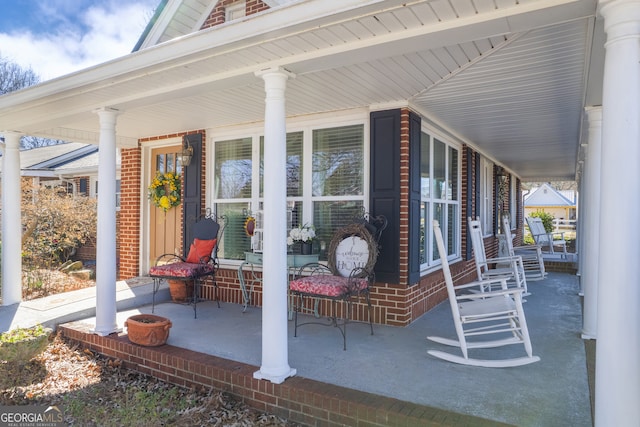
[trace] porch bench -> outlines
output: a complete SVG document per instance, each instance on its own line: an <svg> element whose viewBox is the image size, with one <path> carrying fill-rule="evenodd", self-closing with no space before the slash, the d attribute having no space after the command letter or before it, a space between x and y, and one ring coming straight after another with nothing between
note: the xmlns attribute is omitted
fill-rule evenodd
<svg viewBox="0 0 640 427"><path fill-rule="evenodd" d="M366 299L371 335L374 335L372 320L372 308L368 289L374 284L374 273L363 269L355 269L349 277L334 275L327 266L317 263L312 263L302 267L296 277L289 284L289 291L293 299L294 323L294 337L297 337L298 327L308 324L319 324L337 327L343 338L343 349L346 350L346 329L349 322L354 296L357 300L364 295ZM298 322L298 313L304 310L306 297L316 300L320 298L330 300L332 307L328 323L323 323L317 320L313 320L302 323ZM338 302L342 302L344 314L344 318L339 321L338 312Z"/></svg>

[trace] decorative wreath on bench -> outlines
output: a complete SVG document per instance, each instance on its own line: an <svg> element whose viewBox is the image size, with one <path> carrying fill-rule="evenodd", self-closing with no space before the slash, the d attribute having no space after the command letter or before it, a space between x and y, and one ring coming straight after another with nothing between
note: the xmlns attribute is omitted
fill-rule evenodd
<svg viewBox="0 0 640 427"><path fill-rule="evenodd" d="M148 197L155 206L161 208L165 213L173 207L178 206L181 202L181 184L180 175L170 172L164 174L157 170L156 175L148 189Z"/></svg>
<svg viewBox="0 0 640 427"><path fill-rule="evenodd" d="M378 245L371 233L361 224L355 223L344 227L335 232L329 246L329 252L328 267L334 273L340 269L336 262L336 253L338 246L346 239L350 237L358 237L366 242L368 249L368 258L365 265L361 267L364 271L361 272L365 274L372 271L376 263L378 254Z"/></svg>

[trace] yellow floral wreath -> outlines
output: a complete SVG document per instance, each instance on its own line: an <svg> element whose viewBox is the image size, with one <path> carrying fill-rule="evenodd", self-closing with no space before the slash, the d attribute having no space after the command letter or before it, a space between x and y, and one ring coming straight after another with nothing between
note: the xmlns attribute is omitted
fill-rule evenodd
<svg viewBox="0 0 640 427"><path fill-rule="evenodd" d="M160 208L165 212L181 203L181 184L180 175L170 172L164 174L157 170L156 175L148 189L148 197L156 207Z"/></svg>

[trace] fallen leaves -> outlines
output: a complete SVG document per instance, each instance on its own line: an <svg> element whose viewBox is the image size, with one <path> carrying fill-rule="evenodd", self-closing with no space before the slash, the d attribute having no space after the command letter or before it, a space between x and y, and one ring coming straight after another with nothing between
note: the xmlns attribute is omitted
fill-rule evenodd
<svg viewBox="0 0 640 427"><path fill-rule="evenodd" d="M187 389L169 384L152 377L124 368L121 360L106 358L90 350L68 345L60 336L55 335L44 353L33 359L19 371L6 363L0 364L0 405L57 405L65 414L65 422L71 425L101 425L95 420L104 420L106 416L113 425L155 425L172 426L195 425L230 426L294 426L285 420L270 414L259 413L226 394L203 388Z"/></svg>

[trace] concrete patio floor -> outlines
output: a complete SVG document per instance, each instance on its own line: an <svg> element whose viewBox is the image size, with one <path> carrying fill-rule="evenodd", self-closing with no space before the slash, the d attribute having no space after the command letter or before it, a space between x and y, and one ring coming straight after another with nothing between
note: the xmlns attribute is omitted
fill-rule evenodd
<svg viewBox="0 0 640 427"><path fill-rule="evenodd" d="M441 304L406 328L374 325L375 334L370 336L368 324L353 323L348 326L348 350L343 352L341 334L332 327L308 325L298 329L298 337L293 337L293 322L289 322L289 365L297 370L297 376L404 401L518 426L592 426L590 397L584 341L580 337L582 317L578 278L570 274L550 273L546 280L528 283L531 295L527 297L525 308L535 355L541 356L541 361L527 366L500 369L463 366L436 359L427 354L428 349L458 351L426 340L427 335L454 336L453 324L448 304ZM155 313L170 318L173 324L168 341L170 345L252 365L258 369L261 363L261 310L251 306L244 314L240 305L222 303L219 309L213 301L198 303L198 318L194 319L193 306L164 302L156 305ZM152 312L147 300L141 299L145 286L139 286L137 304L125 304L118 308L117 322L120 328L131 314ZM34 315L25 308L0 307L0 328ZM472 357L514 357L523 355L522 345L496 349L475 350ZM95 325L95 319L79 309L75 320L67 316L63 322L74 320ZM45 309L46 303L40 303L43 312L63 310L66 304L52 304L55 308ZM168 296L164 288L157 297L166 301Z"/></svg>

